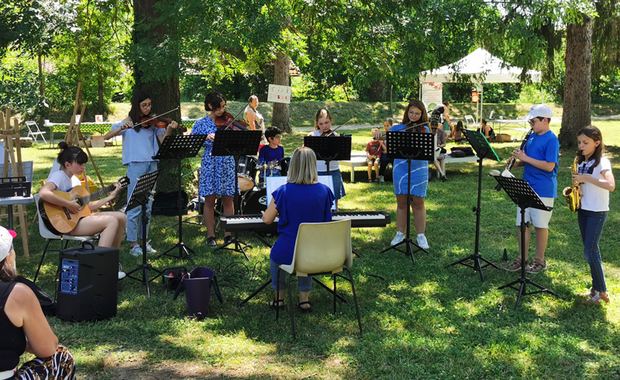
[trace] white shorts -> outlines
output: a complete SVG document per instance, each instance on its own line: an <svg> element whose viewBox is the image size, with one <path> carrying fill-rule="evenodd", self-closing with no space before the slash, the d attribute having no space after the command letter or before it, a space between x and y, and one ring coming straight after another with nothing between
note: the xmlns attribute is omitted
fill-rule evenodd
<svg viewBox="0 0 620 380"><path fill-rule="evenodd" d="M533 224L537 228L543 228L548 229L549 223L552 213L552 211L546 211L538 209L532 208L527 208L525 211L525 222ZM555 198L540 197L543 202L546 206L553 207ZM521 225L521 211L520 207L517 207L517 212L516 225L519 226Z"/></svg>

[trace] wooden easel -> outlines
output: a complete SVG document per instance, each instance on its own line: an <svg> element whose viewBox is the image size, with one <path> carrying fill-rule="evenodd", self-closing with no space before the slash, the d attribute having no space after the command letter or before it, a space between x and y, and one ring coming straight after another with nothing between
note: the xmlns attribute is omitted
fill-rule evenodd
<svg viewBox="0 0 620 380"><path fill-rule="evenodd" d="M11 130L11 112L8 108L6 111L6 118L4 113L0 112L0 139L3 139L5 143L4 152L4 163L2 177L8 177L8 172L9 164L11 165L13 175L22 176L24 175L23 171L20 139L19 126L19 120L13 117L13 130ZM23 247L24 256L29 257L28 238L28 233L26 213L26 205L21 204L17 205L12 205L7 207L17 207L17 214L13 214L19 217Z"/></svg>
<svg viewBox="0 0 620 380"><path fill-rule="evenodd" d="M80 128L85 110L85 106L81 104L81 81L78 81L75 104L73 112L67 132L64 141L70 146L79 146L79 141L84 142L85 149L93 166L102 188L105 186L94 159L87 145L86 144ZM76 118L77 110L81 105L80 119L76 124ZM88 184L87 179L85 174L84 179Z"/></svg>

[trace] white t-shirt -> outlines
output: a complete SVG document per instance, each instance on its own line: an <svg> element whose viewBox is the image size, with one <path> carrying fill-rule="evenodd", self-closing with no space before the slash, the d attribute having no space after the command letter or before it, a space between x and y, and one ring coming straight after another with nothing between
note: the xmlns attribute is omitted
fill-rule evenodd
<svg viewBox="0 0 620 380"><path fill-rule="evenodd" d="M581 201L581 209L585 210L598 212L609 211L609 191L587 182L580 185L580 192L582 196ZM594 159L587 162L585 161L578 165L578 174L591 174L592 178L597 179L602 179L601 172L605 170L612 170L610 160L602 156L599 165L593 168Z"/></svg>
<svg viewBox="0 0 620 380"><path fill-rule="evenodd" d="M67 175L64 171L60 170L49 175L47 182L51 182L55 184L57 188L56 190L67 192L71 190L74 187L81 184L79 179L75 176L69 177Z"/></svg>

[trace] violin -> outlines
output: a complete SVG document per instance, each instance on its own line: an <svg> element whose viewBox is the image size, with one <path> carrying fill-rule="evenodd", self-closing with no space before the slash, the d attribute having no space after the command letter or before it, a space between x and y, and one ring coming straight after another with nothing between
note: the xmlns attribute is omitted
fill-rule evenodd
<svg viewBox="0 0 620 380"><path fill-rule="evenodd" d="M225 112L214 120L215 124L218 129L242 130L247 130L245 122L234 120L236 119L231 113Z"/></svg>
<svg viewBox="0 0 620 380"><path fill-rule="evenodd" d="M334 129L333 130L331 129L321 134L320 137L329 137L334 135L336 131L337 130L341 127L345 125L354 119L356 117L353 117L351 118L343 124L340 125Z"/></svg>
<svg viewBox="0 0 620 380"><path fill-rule="evenodd" d="M146 115L141 118L139 122L135 123L131 128L136 128L137 133L141 127L150 127L152 126L158 128L166 128L173 120L169 118L164 118L163 115L173 112L179 109L179 106L158 116L156 114L152 114ZM182 130L182 132L186 132L186 128L182 126L182 124L178 122L178 128Z"/></svg>

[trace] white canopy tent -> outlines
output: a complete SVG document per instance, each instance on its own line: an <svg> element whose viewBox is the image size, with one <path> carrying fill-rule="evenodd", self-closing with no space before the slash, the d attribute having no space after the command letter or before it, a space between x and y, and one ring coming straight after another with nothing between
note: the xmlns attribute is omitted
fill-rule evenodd
<svg viewBox="0 0 620 380"><path fill-rule="evenodd" d="M496 57L492 56L489 52L482 48L479 48L460 60L454 63L446 65L434 70L430 70L420 73L420 83L427 82L457 82L458 76L470 76L471 82L479 89L479 101L477 107L477 121L482 117L483 103L483 83L518 83L522 69L508 64ZM541 73L530 69L527 73L533 82L541 82ZM420 95L421 99L423 95L421 90Z"/></svg>

